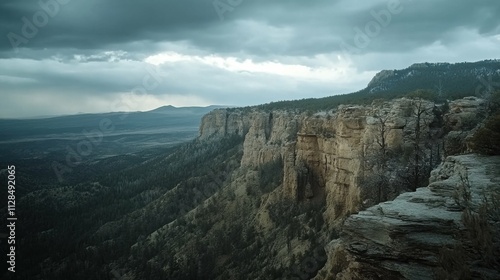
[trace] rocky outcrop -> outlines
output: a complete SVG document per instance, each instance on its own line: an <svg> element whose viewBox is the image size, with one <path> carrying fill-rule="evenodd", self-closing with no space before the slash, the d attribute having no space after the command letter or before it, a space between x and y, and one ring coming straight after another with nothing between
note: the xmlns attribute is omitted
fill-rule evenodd
<svg viewBox="0 0 500 280"><path fill-rule="evenodd" d="M374 279L427 278L438 260L436 253L437 244L453 245L459 241L453 235L460 227L461 209L453 205L449 187L439 188L437 181L453 181L454 169L466 171L465 165L452 163L441 172L435 172L433 187L402 195L398 200L381 204L361 212L365 208L396 196L411 182L395 180L417 170L428 178L430 170L421 168L437 157L433 143L441 141L439 130L443 125L439 106L427 101L410 99L398 99L389 101L376 101L369 105L342 105L333 110L313 113L288 110L265 110L266 106L251 108L216 110L203 118L199 139L169 157L171 167L178 159L189 158L177 170L194 174L149 204L147 209L130 215L146 222L142 217L163 217L171 212L187 209L175 219L163 225L134 245L125 265L118 265L125 271L142 264L149 266L158 278L171 279L209 278L214 279L309 279L315 276L319 279ZM399 187L392 197L375 195L385 184ZM323 247L336 237L343 224L344 230L340 238L328 245L328 261ZM132 278L150 278L145 274L127 274ZM317 274L326 263L326 268Z"/></svg>
<svg viewBox="0 0 500 280"><path fill-rule="evenodd" d="M330 242L327 248L329 260L316 279L432 279L440 258L440 247L453 246L462 242L455 236L463 230L461 209L457 206L453 196L460 174L470 173L475 164L487 169L498 163L473 156L450 157L439 169L433 172L430 186L399 195L395 200L381 203L362 211L366 207L387 199L374 196L372 180L384 175L389 183L398 187L393 197L408 188L404 180L396 180L398 176L410 174L416 170L407 166L431 166L443 156L441 143L449 144L443 136L443 127L448 127L450 131L467 131L467 126L476 125L467 119L473 115L480 116L473 121L480 122L483 100L475 98L466 98L452 102L448 113L444 114L445 106L438 106L428 101L402 98L389 101L375 101L370 105L341 105L336 110L314 113L287 111L266 111L255 108L216 110L204 117L200 130L200 141L234 135L244 136L242 159L238 178L233 180L237 186L236 195L244 197L258 181L258 173L267 163L280 159L283 163L283 178L279 187L268 194L264 194L256 207L256 229L264 235L273 231L274 226L268 210L270 206L278 205L286 199L293 199L297 204L320 203L324 206L323 219L325 232L335 232L342 228L341 238ZM282 237L283 248L278 250L282 265L291 261L287 247L299 240L290 237L288 245L283 245L286 239ZM473 180L485 181L479 170ZM430 169L418 169L427 176ZM329 240L326 234L319 239ZM419 160L413 163L415 153ZM390 156L397 160L390 163ZM289 208L281 207L284 212Z"/></svg>
<svg viewBox="0 0 500 280"><path fill-rule="evenodd" d="M249 123L250 121L245 114L240 111L233 110L229 109L216 109L209 113L204 116L201 123L200 128L200 132L199 139L204 140L208 139L212 137L222 137L234 134L238 135L243 136L248 132Z"/></svg>
<svg viewBox="0 0 500 280"><path fill-rule="evenodd" d="M500 157L483 157L475 155L451 156L432 173L429 186L410 193L404 193L393 200L376 205L349 217L343 225L341 237L331 242L327 247L329 254L329 261L315 279L435 279L436 268L441 266L442 248L455 246L466 247L460 238L466 229L462 221L462 209L457 203L457 192L459 187L465 183L470 187L472 211L477 211L485 194L491 193L493 189L500 190L500 173L498 169ZM473 266L478 261L470 260L465 264L469 266L473 277L484 279L498 279L498 272Z"/></svg>
<svg viewBox="0 0 500 280"><path fill-rule="evenodd" d="M391 70L382 70L375 75L370 82L369 81L368 87L373 86L380 82L381 81L390 77L393 76L395 71Z"/></svg>
<svg viewBox="0 0 500 280"><path fill-rule="evenodd" d="M284 176L281 190L282 196L299 200L326 200L326 211L324 215L329 224L333 224L340 219L360 210L362 201L365 200L360 189L360 179L367 173L374 172L371 166L366 167L367 156L374 154L380 149L380 141L382 136L387 149L402 150L414 144L416 127L420 128L421 133L427 135L436 116L433 111L434 105L429 101L407 99L403 98L386 102L376 102L367 106L355 106L341 105L335 111L321 112L315 114L299 113L288 111L265 111L254 109L238 109L216 110L203 118L200 133L201 140L235 134L244 136L244 154L241 162L242 168L257 169L265 163L280 158L284 161ZM382 124L386 129L381 137Z"/></svg>
<svg viewBox="0 0 500 280"><path fill-rule="evenodd" d="M444 151L446 156L449 155L459 154L470 151L467 144L467 140L472 136L475 131L474 129L481 120L485 118L486 108L486 101L483 99L475 97L466 97L466 98L454 100L449 103L449 110L444 116L444 120L446 125L446 129L450 130L444 138Z"/></svg>
<svg viewBox="0 0 500 280"><path fill-rule="evenodd" d="M448 124L449 129L457 131L460 130L469 130L475 126L478 122L478 119L484 118L484 114L486 113L486 101L483 99L475 97L466 97L466 98L454 100L449 103L449 112L445 116L446 123Z"/></svg>

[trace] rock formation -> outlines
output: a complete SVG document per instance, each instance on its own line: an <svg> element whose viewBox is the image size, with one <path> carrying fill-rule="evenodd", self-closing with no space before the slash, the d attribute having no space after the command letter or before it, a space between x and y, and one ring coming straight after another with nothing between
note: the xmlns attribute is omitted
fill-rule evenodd
<svg viewBox="0 0 500 280"><path fill-rule="evenodd" d="M428 101L408 99L403 98L387 102L380 101L368 106L339 106L337 110L312 114L283 111L266 112L257 110L227 109L216 110L204 117L200 129L200 140L234 134L245 136L242 167L256 168L267 162L280 158L284 161L284 173L282 195L301 201L305 199L326 199L325 219L333 223L360 210L362 206L362 201L366 200L361 191L360 181L365 174L373 173L373 168L365 162L380 149L379 143L383 138L387 150L410 150L415 141L415 132L418 125L421 134L430 134L431 124L435 121L434 104ZM382 120L385 127L384 135L380 133Z"/></svg>
<svg viewBox="0 0 500 280"><path fill-rule="evenodd" d="M471 155L450 157L432 173L429 186L398 195L411 189L406 185L413 183L414 177L398 178L402 174L422 173L423 177L428 177L431 168L445 156L445 152L451 152L449 134L467 134L482 118L484 100L470 97L454 101L449 104L450 109L445 115L446 106L418 99L397 99L389 101L375 101L370 105L341 105L336 110L316 113L241 109L216 110L204 117L200 130L200 140L213 139L234 134L244 137L240 173L232 181L245 185L256 179L255 171L278 159L283 161L283 177L281 186L269 194L263 196L256 212L257 229L263 234L277 234L275 247L279 258L276 268L291 262L290 255L313 250L313 245L296 239L287 241L276 232L268 208L291 198L296 204L323 203L324 234L320 239L329 243L326 249L329 258L324 268L317 274L315 279L432 279L441 265L443 249L462 244L465 228L462 222L462 210L456 201L456 187L462 175L470 177L476 212L479 206L481 191L494 185L499 175L486 175L500 163L500 158L483 158ZM384 182L397 188L391 195L382 196L372 189L375 185L370 181L384 176ZM496 275L495 272L472 265L473 260L467 260L470 275ZM330 242L328 232L341 232L341 237ZM295 273L300 279L311 275ZM294 243L302 249L289 249ZM461 144L466 145L463 136Z"/></svg>
<svg viewBox="0 0 500 280"><path fill-rule="evenodd" d="M330 255L330 261L316 279L435 279L436 268L441 266L442 248L453 246L467 247L466 242L460 238L467 230L462 221L462 209L457 203L456 193L467 177L471 193L472 208L474 212L478 212L479 207L483 202L481 198L495 190L500 191L500 174L498 170L500 163L500 157L483 157L475 155L449 156L440 167L432 172L430 185L415 192L404 193L393 200L376 205L349 217L343 225L341 238L332 241L327 247ZM470 266L471 276L483 279L498 279L500 275L497 271L477 266L478 260L466 260L463 266Z"/></svg>

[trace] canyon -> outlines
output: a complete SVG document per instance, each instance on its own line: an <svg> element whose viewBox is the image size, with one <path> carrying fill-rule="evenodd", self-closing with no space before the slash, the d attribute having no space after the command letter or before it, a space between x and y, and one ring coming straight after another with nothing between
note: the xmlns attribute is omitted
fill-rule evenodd
<svg viewBox="0 0 500 280"><path fill-rule="evenodd" d="M321 230L320 239L325 242L328 259L314 279L432 279L439 262L441 249L461 241L454 238L464 232L461 217L461 211L454 200L459 175L469 174L473 196L485 195L478 191L487 188L498 190L499 173L492 172L500 163L499 158L480 157L476 155L450 156L451 154L467 152L467 139L472 135L474 126L484 118L485 101L473 96L449 102L449 108L425 100L402 98L389 101L377 100L369 105L341 105L335 110L314 113L231 109L218 109L206 115L202 120L199 139L204 142L234 134L244 138L240 170L256 170L268 163L278 160L283 160L283 177L281 185L265 197L255 211L260 231L268 235L274 226L266 216L270 205L289 199L298 204L324 204L323 213L324 226ZM412 181L397 179L399 175L412 172L412 153L420 152L420 164L428 167L420 169L422 173L433 171L425 185L411 187L402 185ZM385 171L389 188L383 198L374 198L373 190L367 190L367 181ZM235 179L239 184L252 181L253 172L239 172L244 179ZM280 255L282 265L286 263L295 252ZM292 279L307 279L309 274L295 273ZM480 276L498 277L494 271L483 271ZM377 167L376 161L385 156L383 170ZM328 241L332 231L340 233L340 238ZM392 162L399 167L387 168Z"/></svg>
<svg viewBox="0 0 500 280"><path fill-rule="evenodd" d="M493 93L463 94L476 87L474 73L497 73L498 61L470 64L418 64L402 70L386 71L376 76L366 89L348 95L280 102L240 108L218 108L203 115L196 138L174 146L153 146L135 153L136 144L127 153L87 160L63 182L54 183L49 176L50 168L40 157L21 161L27 176L20 176L20 185L34 186L19 195L19 210L25 221L20 226L20 254L31 257L19 260L23 278L80 279L446 279L498 279L500 232L498 156L485 156L474 153L498 154L499 123L494 110L500 104ZM425 89L442 78L444 87L461 80L469 86L459 91L449 88L447 93ZM150 125L172 120L171 107L164 107L152 112L155 122L137 119ZM65 152L42 154L55 160L65 159ZM165 141L155 137L146 140Z"/></svg>

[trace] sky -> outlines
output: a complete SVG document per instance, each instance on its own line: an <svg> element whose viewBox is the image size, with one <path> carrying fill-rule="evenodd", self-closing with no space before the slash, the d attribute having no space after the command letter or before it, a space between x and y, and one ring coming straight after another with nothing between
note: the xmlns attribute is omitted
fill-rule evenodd
<svg viewBox="0 0 500 280"><path fill-rule="evenodd" d="M0 5L0 118L22 118L38 116L119 111L144 111L166 105L181 106L201 106L214 105L247 106L275 101L328 96L353 92L364 88L376 73L385 69L401 69L420 62L460 62L499 58L500 38L500 0L374 0L370 1L352 0L167 0L1 0Z"/></svg>

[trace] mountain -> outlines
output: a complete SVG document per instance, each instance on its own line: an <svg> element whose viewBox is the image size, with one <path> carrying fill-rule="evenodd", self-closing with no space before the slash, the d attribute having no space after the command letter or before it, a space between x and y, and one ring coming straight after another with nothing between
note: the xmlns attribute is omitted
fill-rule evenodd
<svg viewBox="0 0 500 280"><path fill-rule="evenodd" d="M147 112L149 113L168 114L187 115L191 114L194 115L198 115L202 114L203 115L215 109L220 108L225 108L228 106L210 105L212 106L202 107L176 107L170 105L166 106L163 106L153 110Z"/></svg>
<svg viewBox="0 0 500 280"><path fill-rule="evenodd" d="M274 102L258 106L262 110L271 110L288 109L305 110L313 112L321 110L331 110L342 104L369 104L378 99L385 100L404 97L419 96L436 101L443 102L447 99L452 100L469 96L475 96L484 95L488 92L500 89L500 59L475 62L468 62L452 64L448 63L419 63L402 70L383 70L375 75L365 88L356 92L348 94L331 96L322 98L311 98L298 100Z"/></svg>
<svg viewBox="0 0 500 280"><path fill-rule="evenodd" d="M47 170L48 176L47 180L57 180L61 178L53 178L54 174L51 164L56 163L67 163L69 158L79 164L92 166L97 161L113 156L131 154L142 156L163 149L168 149L176 145L196 138L202 116L220 106L176 108L171 106L167 106L146 112L120 112L97 114L84 114L34 119L0 119L0 158L5 161L17 161L21 159L38 160ZM68 179L72 176L75 182L81 179L77 172L72 172ZM33 168L34 164L29 164L28 168Z"/></svg>
<svg viewBox="0 0 500 280"><path fill-rule="evenodd" d="M373 99L378 93L359 93L323 99L282 102L244 108L218 108L203 116L196 139L166 149L152 148L149 152L125 153L96 159L63 169L67 180L58 182L50 164L40 159L19 159L7 162L0 161L0 167L15 163L19 173L18 184L23 186L16 195L18 213L23 220L18 229L19 257L20 277L28 279L391 279L456 279L462 278L498 279L500 246L498 220L499 187L498 156L489 157L472 154L478 141L474 135L494 135L497 123L490 124L495 110L490 101L473 96L452 100L444 104L425 99L408 97ZM68 152L50 158L65 163ZM168 107L158 111L168 112L177 109ZM347 100L353 102L333 106ZM3 169L0 174L5 177L7 170Z"/></svg>
<svg viewBox="0 0 500 280"><path fill-rule="evenodd" d="M214 109L221 107L219 106L197 107L182 107L178 108L171 106L164 106L151 111L143 112L122 112L95 114L82 114L47 118L29 119L0 119L0 129L3 132L0 137L0 142L32 139L64 139L77 137L84 131L92 131L99 130L102 122L106 122L108 126L112 127L112 131L108 130L105 136L117 135L134 133L139 134L148 134L169 131L181 131L194 133L196 135L200 122L202 116Z"/></svg>
<svg viewBox="0 0 500 280"><path fill-rule="evenodd" d="M0 137L0 141L13 140L23 137L30 136L56 135L62 133L81 133L82 130L89 130L99 128L99 123L103 120L109 120L114 127L113 132L116 133L123 131L172 128L179 127L184 127L196 131L199 125L201 117L212 110L221 106L195 107L181 107L165 106L146 112L121 112L94 114L83 114L45 118L31 119L0 119L0 129L4 132Z"/></svg>
<svg viewBox="0 0 500 280"><path fill-rule="evenodd" d="M446 63L420 63L414 64L405 69L399 70L386 70L379 72L361 92L373 94L382 94L407 93L418 90L440 91L441 95L461 97L475 93L478 87L487 86L488 77L500 77L500 60L488 60L471 63L458 63L454 64Z"/></svg>

